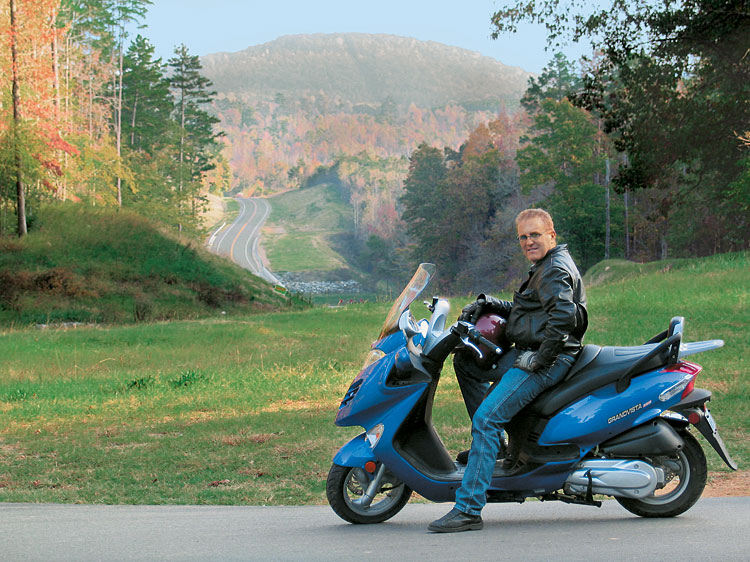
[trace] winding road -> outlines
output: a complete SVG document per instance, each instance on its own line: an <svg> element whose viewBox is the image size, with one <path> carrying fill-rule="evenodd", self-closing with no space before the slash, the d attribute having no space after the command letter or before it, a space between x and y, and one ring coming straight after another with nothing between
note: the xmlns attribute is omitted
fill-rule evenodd
<svg viewBox="0 0 750 562"><path fill-rule="evenodd" d="M269 271L258 254L258 246L260 238L260 229L270 214L271 206L265 199L257 198L235 198L240 207L240 213L232 224L223 223L212 232L207 244L209 250L216 254L228 257L237 264L273 284L280 284L279 280Z"/></svg>

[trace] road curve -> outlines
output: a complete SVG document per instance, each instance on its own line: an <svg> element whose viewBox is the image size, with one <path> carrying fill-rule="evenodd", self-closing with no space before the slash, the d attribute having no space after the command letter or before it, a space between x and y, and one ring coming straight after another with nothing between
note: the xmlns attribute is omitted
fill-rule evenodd
<svg viewBox="0 0 750 562"><path fill-rule="evenodd" d="M259 255L258 248L260 237L260 229L270 214L271 207L267 200L259 198L235 198L240 207L240 212L235 221L228 225L224 223L215 229L210 236L207 245L211 252L227 257L245 269L273 284L280 284L279 280L266 268Z"/></svg>
<svg viewBox="0 0 750 562"><path fill-rule="evenodd" d="M349 525L338 518L328 506L281 507L56 505L42 504L0 504L0 558L15 562L56 561L60 562L177 560L181 561L288 560L322 561L355 560L512 560L556 562L589 560L620 561L673 560L683 562L715 560L725 562L747 560L750 544L747 523L750 519L750 497L704 498L682 516L665 519L645 519L631 515L614 501L605 501L602 508L533 501L522 504L490 504L484 511L485 530L443 535L427 533L427 524L447 512L451 504L410 504L388 522L377 525Z"/></svg>

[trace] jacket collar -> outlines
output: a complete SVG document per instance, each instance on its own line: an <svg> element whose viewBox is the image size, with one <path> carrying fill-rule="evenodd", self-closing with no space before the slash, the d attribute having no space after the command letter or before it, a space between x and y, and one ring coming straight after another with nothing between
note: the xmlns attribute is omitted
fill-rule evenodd
<svg viewBox="0 0 750 562"><path fill-rule="evenodd" d="M548 261L554 255L559 253L563 251L567 251L567 244L560 244L549 250L547 254L543 258L532 265L529 271L530 275L534 273Z"/></svg>

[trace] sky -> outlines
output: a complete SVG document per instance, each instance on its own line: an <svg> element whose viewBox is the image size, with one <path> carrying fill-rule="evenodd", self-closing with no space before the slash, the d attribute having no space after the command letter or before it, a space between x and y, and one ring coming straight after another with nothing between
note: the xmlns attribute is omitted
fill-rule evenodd
<svg viewBox="0 0 750 562"><path fill-rule="evenodd" d="M517 66L529 72L540 73L552 58L553 52L545 49L546 37L544 27L526 25L516 33L492 41L490 19L492 14L508 2L489 0L291 0L153 0L145 19L146 29L132 30L130 34L141 33L155 45L156 55L167 61L178 44L184 43L191 54L203 56L210 53L238 51L273 40L284 35L322 33L382 33L438 42L479 52L510 66ZM591 49L573 45L563 50L570 60L576 60Z"/></svg>

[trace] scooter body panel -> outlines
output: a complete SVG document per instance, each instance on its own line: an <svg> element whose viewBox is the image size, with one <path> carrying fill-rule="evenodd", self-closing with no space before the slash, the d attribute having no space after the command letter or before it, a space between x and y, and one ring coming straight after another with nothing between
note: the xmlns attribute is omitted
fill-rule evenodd
<svg viewBox="0 0 750 562"><path fill-rule="evenodd" d="M679 395L663 402L659 398L660 394L680 381L685 375L662 369L634 377L628 389L621 393L617 392L614 383L597 390L566 407L551 418L539 440L540 445L550 445L568 443L576 444L585 449L590 449L599 443L659 416L665 410L679 402Z"/></svg>
<svg viewBox="0 0 750 562"><path fill-rule="evenodd" d="M334 457L333 462L341 466L356 467L364 468L365 463L369 461L375 461L376 458L366 439L364 432L359 435L352 439L339 450Z"/></svg>

